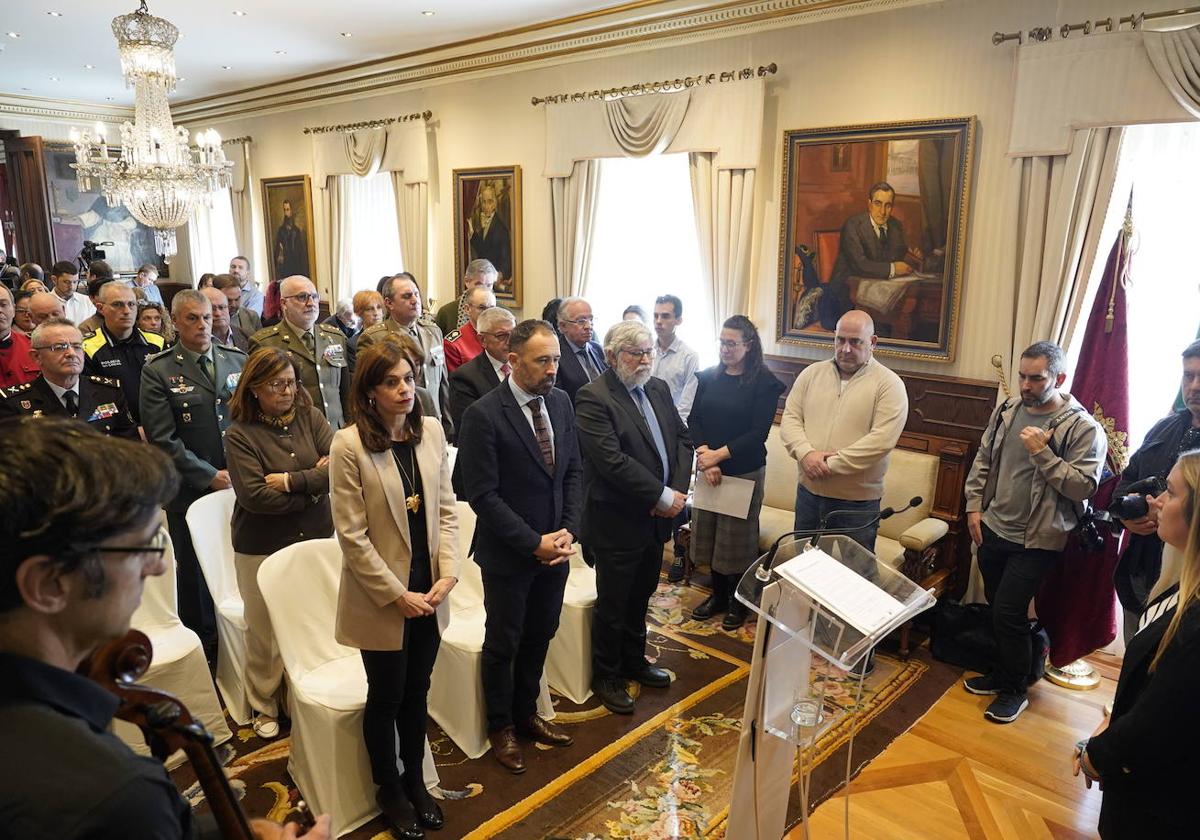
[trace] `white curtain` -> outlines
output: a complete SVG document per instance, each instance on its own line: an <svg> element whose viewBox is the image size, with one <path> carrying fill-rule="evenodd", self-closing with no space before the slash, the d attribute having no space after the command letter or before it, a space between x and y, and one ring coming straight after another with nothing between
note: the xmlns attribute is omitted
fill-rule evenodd
<svg viewBox="0 0 1200 840"><path fill-rule="evenodd" d="M1145 32L1143 37L1146 51L1155 70L1175 100L1193 117L1200 118L1200 26L1194 26L1186 29L1161 32Z"/></svg>
<svg viewBox="0 0 1200 840"><path fill-rule="evenodd" d="M661 96L628 97L604 102L608 127L613 138L627 156L640 157L663 152L674 138L683 122L690 100L690 94L686 91L681 93Z"/></svg>
<svg viewBox="0 0 1200 840"><path fill-rule="evenodd" d="M341 179L355 177L351 175L341 175L327 178L325 189L321 191L322 222L329 245L326 261L326 275L330 280L330 301L336 301L348 293L349 289L345 282L350 273L344 247L345 221L349 217L348 198Z"/></svg>
<svg viewBox="0 0 1200 840"><path fill-rule="evenodd" d="M714 166L714 153L694 152L689 155L689 167L702 269L711 292L709 299L713 322L717 327L732 315L746 312L750 275L755 171L751 169L719 169Z"/></svg>
<svg viewBox="0 0 1200 840"><path fill-rule="evenodd" d="M253 232L250 152L249 141L232 142L229 157L234 164L231 182L230 197L237 250L237 254L251 256L253 249Z"/></svg>
<svg viewBox="0 0 1200 840"><path fill-rule="evenodd" d="M341 136L344 143L346 158L349 163L352 174L362 177L368 177L378 172L383 158L386 142L386 134L383 128L345 132Z"/></svg>
<svg viewBox="0 0 1200 840"><path fill-rule="evenodd" d="M550 177L551 191L556 297L584 296L587 286L587 269L597 206L598 205L601 160L583 160L575 163L570 177Z"/></svg>
<svg viewBox="0 0 1200 840"><path fill-rule="evenodd" d="M404 173L393 171L391 175L395 199L397 226L404 269L417 277L424 301L429 299L428 250L429 223L428 216L428 183L406 183Z"/></svg>

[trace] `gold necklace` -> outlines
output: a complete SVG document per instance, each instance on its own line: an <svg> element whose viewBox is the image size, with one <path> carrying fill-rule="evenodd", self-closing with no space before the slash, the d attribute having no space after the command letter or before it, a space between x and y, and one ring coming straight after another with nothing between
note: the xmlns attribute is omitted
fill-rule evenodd
<svg viewBox="0 0 1200 840"><path fill-rule="evenodd" d="M416 492L416 483L415 478L416 474L415 457L411 446L409 447L410 465L412 472L411 479L408 474L404 469L403 465L393 446L393 455L400 470L403 478L409 481L408 487L412 489L412 494L405 496L405 505L408 510L414 514L418 513L421 505L421 498L420 494Z"/></svg>

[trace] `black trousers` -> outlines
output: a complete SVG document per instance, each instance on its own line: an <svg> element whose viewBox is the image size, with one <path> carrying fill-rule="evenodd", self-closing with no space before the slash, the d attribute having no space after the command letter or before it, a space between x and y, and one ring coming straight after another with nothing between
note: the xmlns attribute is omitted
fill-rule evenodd
<svg viewBox="0 0 1200 840"><path fill-rule="evenodd" d="M190 531L183 512L166 512L168 532L172 542L176 561L176 574L178 609L181 622L198 635L207 651L215 651L217 643L217 628L214 604L193 546Z"/></svg>
<svg viewBox="0 0 1200 840"><path fill-rule="evenodd" d="M569 565L563 563L555 566L540 565L534 569L514 574L500 574L484 569L482 573L486 617L481 669L489 733L529 719L535 713L541 678L549 645L558 629Z"/></svg>
<svg viewBox="0 0 1200 840"><path fill-rule="evenodd" d="M993 669L1003 691L1025 695L1033 654L1031 626L1028 616L1028 609L1047 573L1061 556L1059 552L1042 549L1027 549L1023 545L1003 539L983 524L983 542L977 551L979 567L984 581L985 593L992 610L994 632L997 648L997 660Z"/></svg>
<svg viewBox="0 0 1200 840"><path fill-rule="evenodd" d="M361 651L368 687L363 720L363 732L374 783L381 786L399 782L401 776L396 759L403 763L405 782L411 787L423 787L423 765L427 720L427 702L430 680L440 642L436 615L405 620L404 648L393 651Z"/></svg>
<svg viewBox="0 0 1200 840"><path fill-rule="evenodd" d="M662 564L663 543L653 542L641 548L629 550L595 549L597 595L592 628L593 660L593 677L598 678L614 677L639 671L645 667L646 617L649 599L656 589Z"/></svg>

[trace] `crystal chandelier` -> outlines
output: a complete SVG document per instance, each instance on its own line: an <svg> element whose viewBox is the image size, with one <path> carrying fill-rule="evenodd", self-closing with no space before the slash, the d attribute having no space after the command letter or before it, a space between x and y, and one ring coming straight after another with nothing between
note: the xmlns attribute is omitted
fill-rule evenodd
<svg viewBox="0 0 1200 840"><path fill-rule="evenodd" d="M89 191L94 177L110 207L124 205L137 220L154 229L158 251L165 256L175 254L175 228L185 224L200 203L211 206L211 193L229 186L233 164L226 159L216 130L198 132L191 147L187 129L173 125L167 97L175 88L177 79L173 47L180 33L172 23L150 14L144 0L137 11L114 18L111 25L118 44L125 85L134 89L135 101L134 121L121 124L119 154L111 156L103 125L97 122L95 132L71 130L77 159L74 165L82 188Z"/></svg>

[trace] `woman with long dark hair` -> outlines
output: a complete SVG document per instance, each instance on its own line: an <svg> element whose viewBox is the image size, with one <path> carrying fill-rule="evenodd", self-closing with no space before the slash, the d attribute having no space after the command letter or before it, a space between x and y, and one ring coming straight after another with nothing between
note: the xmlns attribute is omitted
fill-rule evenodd
<svg viewBox="0 0 1200 840"><path fill-rule="evenodd" d="M696 374L698 382L688 423L696 449L699 479L717 487L725 475L755 482L746 519L697 509L692 512L692 547L694 563L712 567L712 595L693 610L693 617L704 621L724 611L723 629L736 631L746 620L746 607L732 596L742 575L758 555L759 517L764 491L766 448L765 444L784 385L764 367L761 340L753 322L744 315L734 315L724 322L719 338L720 363Z"/></svg>
<svg viewBox="0 0 1200 840"><path fill-rule="evenodd" d="M1103 720L1091 737L1075 745L1074 771L1085 775L1087 786L1099 781L1103 794L1098 831L1103 840L1134 840L1194 836L1195 753L1200 744L1200 729L1195 722L1196 695L1200 690L1200 449L1182 453L1167 478L1167 491L1151 501L1158 513L1157 534L1165 543L1183 551L1180 582L1161 593L1146 608L1125 653L1111 715Z"/></svg>
<svg viewBox="0 0 1200 840"><path fill-rule="evenodd" d="M424 837L423 828L441 828L442 811L426 789L422 773L430 677L449 614L447 596L457 581L459 562L455 498L451 488L445 437L437 417L425 417L417 397L413 363L400 342L382 341L365 348L358 357L350 394L352 425L335 433L331 453L331 480L334 524L344 557L335 632L338 642L360 649L368 682L363 731L378 803L394 834L402 840Z"/></svg>
<svg viewBox="0 0 1200 840"><path fill-rule="evenodd" d="M333 529L329 500L328 462L333 433L323 414L313 406L289 354L277 348L262 348L253 353L246 363L229 405L233 421L224 438L226 461L236 498L232 520L232 536L238 585L244 601L247 632L246 687L249 702L255 713L253 727L260 738L275 738L279 733L279 691L282 682L283 664L272 633L269 615L257 583L257 571L267 556L295 542L332 536Z"/></svg>

